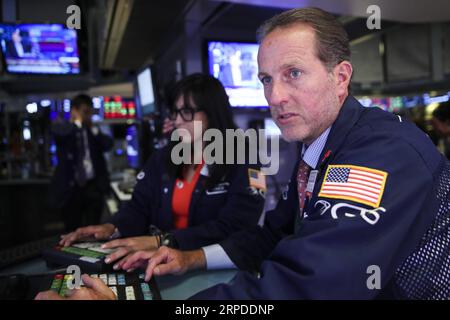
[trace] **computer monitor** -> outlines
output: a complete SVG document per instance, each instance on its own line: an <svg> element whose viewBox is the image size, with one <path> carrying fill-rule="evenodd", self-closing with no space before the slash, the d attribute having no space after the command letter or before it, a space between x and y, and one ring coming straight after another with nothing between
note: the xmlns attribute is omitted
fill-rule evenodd
<svg viewBox="0 0 450 320"><path fill-rule="evenodd" d="M0 23L0 45L7 72L21 74L80 74L80 62L77 41L77 31L66 28L63 24L8 24Z"/></svg>
<svg viewBox="0 0 450 320"><path fill-rule="evenodd" d="M385 111L389 111L390 105L390 101L389 97L374 97L371 99L372 101L371 107L377 107Z"/></svg>
<svg viewBox="0 0 450 320"><path fill-rule="evenodd" d="M398 113L405 107L403 102L403 98L400 96L393 96L395 97L390 97L390 102L389 111L391 112Z"/></svg>
<svg viewBox="0 0 450 320"><path fill-rule="evenodd" d="M229 97L231 106L236 107L267 107L268 105L265 98L262 84L258 78L257 54L259 45L255 43L227 42L222 41L207 41L209 73L221 81Z"/></svg>
<svg viewBox="0 0 450 320"><path fill-rule="evenodd" d="M105 120L112 119L134 119L136 116L136 110L135 101L131 98L126 98L118 95L109 97L107 96L100 97L100 102L103 107L103 117Z"/></svg>
<svg viewBox="0 0 450 320"><path fill-rule="evenodd" d="M138 107L137 112L138 117L142 118L142 117L150 115L156 112L156 98L154 82L154 76L150 67L146 67L138 73L136 80L136 103Z"/></svg>
<svg viewBox="0 0 450 320"><path fill-rule="evenodd" d="M447 93L440 95L429 96L431 95L427 93L423 95L423 100L425 105L427 105L439 103L443 103L449 101L450 95Z"/></svg>

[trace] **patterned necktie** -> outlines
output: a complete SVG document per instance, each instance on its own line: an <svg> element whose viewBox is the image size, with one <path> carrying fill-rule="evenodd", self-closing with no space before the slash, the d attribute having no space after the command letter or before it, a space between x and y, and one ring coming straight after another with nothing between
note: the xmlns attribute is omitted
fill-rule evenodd
<svg viewBox="0 0 450 320"><path fill-rule="evenodd" d="M306 195L306 190L308 181L309 173L311 168L306 162L302 160L299 165L297 175L297 186L299 202L299 215L296 219L296 230L298 226L298 225L301 220L303 213L305 203Z"/></svg>

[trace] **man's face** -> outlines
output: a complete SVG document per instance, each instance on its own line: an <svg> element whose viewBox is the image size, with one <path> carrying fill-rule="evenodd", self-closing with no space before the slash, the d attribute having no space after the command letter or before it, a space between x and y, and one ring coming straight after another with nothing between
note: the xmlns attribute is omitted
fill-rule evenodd
<svg viewBox="0 0 450 320"><path fill-rule="evenodd" d="M284 28L277 28L266 36L260 46L258 54L259 78L263 82L265 96L270 107L272 117L281 130L283 137L288 141L300 141L310 144L335 121L341 105L338 96L337 86L333 73L329 73L324 65L316 55L316 45L314 29L304 24L297 24Z"/></svg>
<svg viewBox="0 0 450 320"><path fill-rule="evenodd" d="M86 123L90 122L93 112L92 113L92 108L87 105L83 104L82 104L78 107L80 108L72 108L71 111L71 116L74 120L78 120L84 123Z"/></svg>

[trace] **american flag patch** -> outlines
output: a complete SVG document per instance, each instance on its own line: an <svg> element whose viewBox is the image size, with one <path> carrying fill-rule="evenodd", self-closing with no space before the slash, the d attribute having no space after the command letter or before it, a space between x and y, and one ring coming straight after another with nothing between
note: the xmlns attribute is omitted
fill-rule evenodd
<svg viewBox="0 0 450 320"><path fill-rule="evenodd" d="M349 165L330 165L328 168L318 196L323 197L350 200L356 202L365 204L374 207L379 207L384 190L385 185L388 174L385 172L365 167Z"/></svg>
<svg viewBox="0 0 450 320"><path fill-rule="evenodd" d="M249 185L252 187L258 188L259 189L266 190L266 183L265 176L261 171L249 168L248 171L249 181Z"/></svg>

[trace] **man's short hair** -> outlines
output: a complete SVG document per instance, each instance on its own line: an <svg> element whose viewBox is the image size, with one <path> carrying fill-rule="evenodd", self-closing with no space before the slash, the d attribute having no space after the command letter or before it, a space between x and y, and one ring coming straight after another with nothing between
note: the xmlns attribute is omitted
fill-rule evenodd
<svg viewBox="0 0 450 320"><path fill-rule="evenodd" d="M350 61L351 53L349 43L348 35L342 24L331 14L319 8L298 8L283 12L271 18L263 23L259 28L257 32L258 43L261 43L266 36L277 28L282 28L289 27L298 23L303 23L312 27L315 31L316 45L316 52L317 56L324 64L329 72L338 64L343 61Z"/></svg>
<svg viewBox="0 0 450 320"><path fill-rule="evenodd" d="M89 107L89 108L93 108L93 104L92 99L89 95L84 94L80 94L76 96L71 100L71 108L74 108L78 110L81 106L81 105L85 105Z"/></svg>

